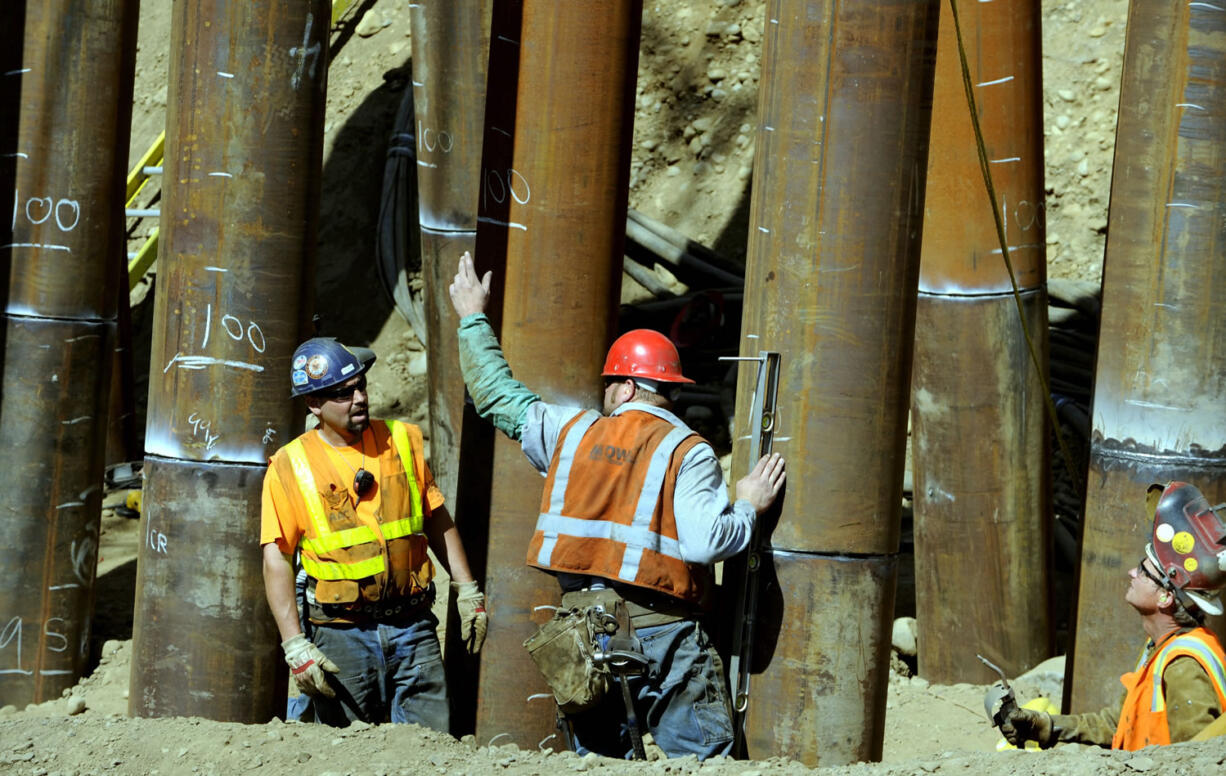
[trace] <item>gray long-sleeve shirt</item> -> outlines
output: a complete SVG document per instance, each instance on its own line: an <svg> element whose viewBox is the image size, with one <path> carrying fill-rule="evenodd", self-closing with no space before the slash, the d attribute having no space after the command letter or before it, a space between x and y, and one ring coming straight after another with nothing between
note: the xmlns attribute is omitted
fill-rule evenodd
<svg viewBox="0 0 1226 776"><path fill-rule="evenodd" d="M543 474L548 470L561 428L584 408L555 405L546 402L513 378L487 318L482 313L461 319L459 331L460 364L477 412L513 439L520 441L523 451L535 468ZM703 565L728 558L748 548L756 515L751 503L744 500L730 502L720 465L711 446L704 442L691 449L682 460L678 472L673 505L682 557L686 562ZM613 416L632 410L648 412L676 424L684 424L668 410L650 405L631 402L618 407Z"/></svg>

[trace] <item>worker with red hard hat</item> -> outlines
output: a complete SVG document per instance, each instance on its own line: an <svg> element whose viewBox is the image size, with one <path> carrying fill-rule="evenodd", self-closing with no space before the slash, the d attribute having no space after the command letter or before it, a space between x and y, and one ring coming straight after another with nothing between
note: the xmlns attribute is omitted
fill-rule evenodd
<svg viewBox="0 0 1226 776"><path fill-rule="evenodd" d="M694 382L684 376L675 346L659 332L644 330L629 331L612 344L604 365L603 411L548 403L513 378L485 313L492 274L479 278L469 254L464 253L449 292L458 316L461 371L478 412L520 445L532 465L545 476L541 507L528 547L527 564L556 576L563 592L561 610L525 644L553 690L575 751L615 757L644 756L646 738L669 756L694 755L700 759L731 752L733 728L721 661L698 620L709 603L714 581L711 564L747 549L756 519L775 502L785 483L784 460L777 454L761 458L751 473L736 483L736 500L731 502L713 447L670 411L680 385Z"/></svg>
<svg viewBox="0 0 1226 776"><path fill-rule="evenodd" d="M1218 638L1204 624L1206 616L1223 613L1218 591L1226 585L1226 525L1220 515L1226 504L1212 507L1196 486L1181 482L1150 486L1150 510L1153 515L1152 541L1146 544L1143 558L1129 572L1130 583L1124 599L1139 613L1148 639L1134 670L1122 675L1123 701L1098 712L1060 716L1020 708L1009 713L1000 728L1012 744L1033 740L1046 747L1062 742L1093 744L1126 750L1190 740L1218 721L1226 707L1226 655Z"/></svg>

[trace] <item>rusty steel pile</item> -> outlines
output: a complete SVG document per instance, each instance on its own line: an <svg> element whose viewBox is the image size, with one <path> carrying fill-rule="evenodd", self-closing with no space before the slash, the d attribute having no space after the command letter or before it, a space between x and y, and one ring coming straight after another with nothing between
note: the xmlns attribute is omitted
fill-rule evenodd
<svg viewBox="0 0 1226 776"><path fill-rule="evenodd" d="M777 353L779 391L768 398L771 444L788 458L788 490L762 530L763 548L724 576L752 575L754 639L734 660L742 754L828 766L881 758L909 430L913 446L920 675L937 682L988 682L978 651L1016 676L1053 652L1050 607L1051 504L1039 3L957 3L970 81L964 84L951 4L930 0L767 0L733 437L733 479L745 473L764 412L755 359ZM269 456L301 431L286 378L293 347L310 334L330 19L326 0L175 0L163 201L149 390L130 714L260 722L282 713L286 676L264 595L258 541L261 478ZM552 696L520 645L559 597L554 579L525 567L526 528L539 510L539 481L513 442L493 435L466 404L446 283L465 249L499 278L489 314L517 376L547 400L599 407L603 353L617 334L642 0L562 5L550 0L423 0L412 6L417 206L429 370L432 461L489 600L490 632L479 663L449 648L459 731L528 748L561 746ZM112 355L123 266L123 178L135 52L136 1L16 0L0 14L0 182L6 286L0 428L7 498L0 603L0 706L56 698L86 671L108 412ZM1215 502L1226 498L1226 133L1226 39L1210 5L1131 3L1097 361L1073 659L1067 705L1101 706L1136 637L1116 590L1148 533L1143 492L1148 483L1188 478ZM1001 245L979 158L992 173L1006 245ZM977 102L983 147L972 130L965 85Z"/></svg>

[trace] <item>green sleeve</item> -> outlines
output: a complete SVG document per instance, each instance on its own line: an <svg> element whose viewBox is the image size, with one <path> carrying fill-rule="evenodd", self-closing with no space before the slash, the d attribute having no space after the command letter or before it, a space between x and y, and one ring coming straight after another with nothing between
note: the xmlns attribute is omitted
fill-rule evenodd
<svg viewBox="0 0 1226 776"><path fill-rule="evenodd" d="M1110 748L1118 723L1118 709L1105 708L1100 711L1073 715L1052 715L1053 727L1057 741L1063 743L1073 743L1092 744Z"/></svg>
<svg viewBox="0 0 1226 776"><path fill-rule="evenodd" d="M519 441L528 407L542 399L514 378L487 317L482 312L461 318L458 332L460 365L465 383L479 415L491 421L495 427L514 440Z"/></svg>
<svg viewBox="0 0 1226 776"><path fill-rule="evenodd" d="M1124 689L1120 687L1120 700L1116 705L1104 708L1099 711L1072 715L1052 715L1055 742L1089 744L1110 747L1119 723L1119 719L1125 695Z"/></svg>
<svg viewBox="0 0 1226 776"><path fill-rule="evenodd" d="M1189 740L1223 713L1222 708L1209 676L1195 658L1186 656L1173 659L1163 672L1163 684L1170 741L1176 743Z"/></svg>

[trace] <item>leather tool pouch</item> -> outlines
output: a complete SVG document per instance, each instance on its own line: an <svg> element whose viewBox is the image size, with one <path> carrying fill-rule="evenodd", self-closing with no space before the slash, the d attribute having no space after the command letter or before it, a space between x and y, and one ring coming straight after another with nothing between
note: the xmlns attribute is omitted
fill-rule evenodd
<svg viewBox="0 0 1226 776"><path fill-rule="evenodd" d="M617 625L613 613L620 598L614 590L596 590L571 593L563 595L563 604L550 620L540 626L535 634L525 641L524 645L552 691L559 708L564 713L580 712L597 704L607 692L614 678L606 666L595 664L594 655L600 651L599 635L616 633Z"/></svg>

